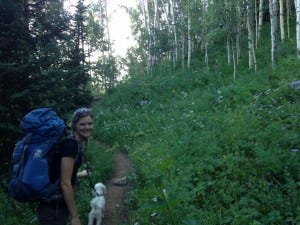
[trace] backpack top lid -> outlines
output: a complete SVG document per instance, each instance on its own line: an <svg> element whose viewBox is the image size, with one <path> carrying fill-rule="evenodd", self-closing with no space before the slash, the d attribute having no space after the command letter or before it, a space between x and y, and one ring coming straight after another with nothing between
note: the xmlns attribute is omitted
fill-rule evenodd
<svg viewBox="0 0 300 225"><path fill-rule="evenodd" d="M54 110L50 108L41 108L30 111L29 113L25 115L21 121L20 126L26 134L30 133L31 135L31 142L35 142L35 140L38 140L39 142L43 141L43 137L48 138L46 139L53 137L62 136L62 135L66 128L65 122L60 118L59 118Z"/></svg>

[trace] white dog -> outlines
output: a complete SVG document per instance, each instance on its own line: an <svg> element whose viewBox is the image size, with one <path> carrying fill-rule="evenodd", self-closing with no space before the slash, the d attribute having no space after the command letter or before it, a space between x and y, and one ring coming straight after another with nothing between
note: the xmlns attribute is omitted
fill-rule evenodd
<svg viewBox="0 0 300 225"><path fill-rule="evenodd" d="M105 199L104 195L106 194L106 188L104 184L100 183L96 183L94 187L93 196L95 197L91 200L90 205L91 203L91 210L89 214L89 220L88 225L94 225L94 221L96 225L101 225L102 219L104 218L105 204Z"/></svg>

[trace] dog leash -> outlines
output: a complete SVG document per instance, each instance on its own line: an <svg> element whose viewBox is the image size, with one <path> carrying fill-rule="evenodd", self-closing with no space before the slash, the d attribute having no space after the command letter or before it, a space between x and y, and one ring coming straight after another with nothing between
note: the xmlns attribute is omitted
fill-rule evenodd
<svg viewBox="0 0 300 225"><path fill-rule="evenodd" d="M90 174L89 175L90 170L90 166L88 162L88 160L84 152L84 150L83 152L80 148L79 150L82 156L83 160L84 161L87 173L88 180L91 188L94 192L96 195L97 196L103 196L103 194L99 194L95 189L95 186L93 184ZM87 147L87 144L85 144L84 148L86 151Z"/></svg>
<svg viewBox="0 0 300 225"><path fill-rule="evenodd" d="M87 158L84 153L85 152L81 151L82 155L85 165L87 171L87 175L90 186L95 193L96 193L96 191L91 178L90 173L90 168Z"/></svg>
<svg viewBox="0 0 300 225"><path fill-rule="evenodd" d="M79 144L78 143L79 152L81 153L83 160L85 164L86 172L87 170L87 175L89 183L89 184L91 188L96 194L97 195L98 195L93 184L91 177L89 173L90 173L90 166L88 162L87 158L84 152L84 151L82 151ZM85 150L87 149L87 144L85 144L84 149Z"/></svg>

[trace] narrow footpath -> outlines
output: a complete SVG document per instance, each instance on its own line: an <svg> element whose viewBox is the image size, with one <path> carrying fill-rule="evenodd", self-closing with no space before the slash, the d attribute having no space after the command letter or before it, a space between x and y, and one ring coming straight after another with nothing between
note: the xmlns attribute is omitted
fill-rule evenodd
<svg viewBox="0 0 300 225"><path fill-rule="evenodd" d="M101 225L116 225L121 221L126 225L127 218L126 209L124 209L123 204L125 197L126 192L128 188L127 182L127 178L126 176L130 173L132 168L130 160L128 158L126 153L120 152L114 155L114 172L112 177L106 185L107 192L105 196L106 204L104 218Z"/></svg>

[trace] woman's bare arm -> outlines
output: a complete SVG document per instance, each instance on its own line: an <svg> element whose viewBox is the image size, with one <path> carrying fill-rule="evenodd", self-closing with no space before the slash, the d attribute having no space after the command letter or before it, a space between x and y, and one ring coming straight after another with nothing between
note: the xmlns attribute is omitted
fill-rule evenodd
<svg viewBox="0 0 300 225"><path fill-rule="evenodd" d="M70 157L63 157L61 161L61 183L60 183L62 191L63 196L69 211L70 212L71 220L78 220L78 223L73 223L72 221L72 224L80 224L78 217L77 207L76 206L74 196L74 191L72 186L71 179L73 171L74 162L74 158Z"/></svg>

